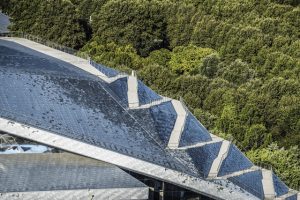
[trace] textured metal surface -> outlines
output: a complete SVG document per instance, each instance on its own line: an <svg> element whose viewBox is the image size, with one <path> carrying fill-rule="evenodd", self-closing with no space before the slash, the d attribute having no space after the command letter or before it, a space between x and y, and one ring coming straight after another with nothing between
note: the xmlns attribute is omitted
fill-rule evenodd
<svg viewBox="0 0 300 200"><path fill-rule="evenodd" d="M113 165L82 156L66 153L53 153L51 154L22 154L0 155L0 162L1 166L0 171L0 192L4 193L15 192L41 191L64 190L87 189L139 188L146 188L148 187L117 167Z"/></svg>
<svg viewBox="0 0 300 200"><path fill-rule="evenodd" d="M194 177L181 172L166 168L161 166L119 153L115 152L92 145L75 140L59 135L43 130L38 129L2 118L0 118L0 130L7 132L14 135L32 140L78 154L113 164L129 170L137 172L161 180L172 183L217 199L229 199L233 200L248 199L259 199L254 196L234 185L224 180L224 184L220 184L220 180L215 182L211 181L206 181L200 178Z"/></svg>
<svg viewBox="0 0 300 200"><path fill-rule="evenodd" d="M24 192L4 193L0 194L0 200L31 200L35 199L50 200L130 200L128 199L135 200L144 200L148 199L148 188L120 188L116 189L96 189L74 190L64 190L50 191L28 192Z"/></svg>
<svg viewBox="0 0 300 200"><path fill-rule="evenodd" d="M20 70L19 67L13 66L4 59L0 60L0 112L1 116L12 118L23 123L36 126L62 134L68 137L95 145L152 162L174 169L181 169L188 172L189 168L185 168L180 163L172 158L163 148L159 147L156 143L124 109L110 96L104 88L104 83L97 81L82 73L81 77L61 77L56 74L60 72L60 68L54 69L55 73L48 73L39 71L39 73L25 70ZM43 64L38 61L36 65ZM16 54L20 52L15 50Z"/></svg>

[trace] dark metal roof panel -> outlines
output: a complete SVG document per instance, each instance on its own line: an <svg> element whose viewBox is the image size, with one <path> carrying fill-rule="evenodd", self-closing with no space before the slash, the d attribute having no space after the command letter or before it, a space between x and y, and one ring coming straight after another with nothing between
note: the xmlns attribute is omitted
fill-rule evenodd
<svg viewBox="0 0 300 200"><path fill-rule="evenodd" d="M121 188L144 187L148 187L143 184L122 170L115 166L99 161L77 155L66 153L50 153L46 154L20 154L0 155L0 192L4 193L9 192L41 191L59 190L90 189Z"/></svg>

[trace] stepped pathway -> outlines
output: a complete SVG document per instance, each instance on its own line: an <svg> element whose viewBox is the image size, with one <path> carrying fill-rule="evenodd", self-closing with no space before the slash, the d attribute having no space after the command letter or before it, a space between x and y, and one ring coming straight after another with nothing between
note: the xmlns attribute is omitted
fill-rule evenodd
<svg viewBox="0 0 300 200"><path fill-rule="evenodd" d="M177 116L175 124L171 133L171 135L168 143L168 147L171 149L176 149L178 148L182 133L184 129L185 124L187 115L187 111L185 110L184 106L181 101L176 100L172 100L172 104L177 114Z"/></svg>
<svg viewBox="0 0 300 200"><path fill-rule="evenodd" d="M26 47L34 50L44 54L58 59L71 64L79 68L99 77L99 78L108 83L114 82L115 81L120 78L125 77L127 76L125 75L119 75L115 77L108 77L104 74L91 65L90 65L89 61L82 58L77 57L77 56L66 53L49 47L33 41L22 38L8 37L1 37L2 40L5 40L14 42Z"/></svg>
<svg viewBox="0 0 300 200"><path fill-rule="evenodd" d="M128 92L127 90L128 98L128 102L129 108L135 108L139 107L139 103L138 90L138 82L136 74L133 70L131 76L128 76Z"/></svg>
<svg viewBox="0 0 300 200"><path fill-rule="evenodd" d="M223 161L227 156L230 146L231 143L228 141L224 140L222 143L218 156L215 159L212 164L210 171L208 175L209 178L213 178L217 177L218 173Z"/></svg>
<svg viewBox="0 0 300 200"><path fill-rule="evenodd" d="M276 194L275 195L275 190L273 182L273 177L272 172L271 170L263 169L262 170L262 177L263 177L262 181L263 189L265 197L266 200L271 200L275 198Z"/></svg>

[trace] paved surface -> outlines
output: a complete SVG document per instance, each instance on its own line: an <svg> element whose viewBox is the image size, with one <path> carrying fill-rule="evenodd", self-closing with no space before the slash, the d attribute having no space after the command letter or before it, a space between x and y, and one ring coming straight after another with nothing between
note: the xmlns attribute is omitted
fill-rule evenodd
<svg viewBox="0 0 300 200"><path fill-rule="evenodd" d="M266 200L270 200L274 199L276 195L275 196L275 191L273 182L273 178L272 171L270 170L262 169L262 177L263 175L262 183L265 196L265 198Z"/></svg>
<svg viewBox="0 0 300 200"><path fill-rule="evenodd" d="M230 145L230 142L225 140L222 143L219 153L217 157L214 161L211 167L208 177L217 177L217 175L219 171L221 164L222 166L222 162L227 156Z"/></svg>
<svg viewBox="0 0 300 200"><path fill-rule="evenodd" d="M181 102L177 100L172 100L172 103L175 110L177 114L177 118L171 134L168 145L169 148L174 149L178 148L181 137L182 132L183 132L187 114Z"/></svg>
<svg viewBox="0 0 300 200"><path fill-rule="evenodd" d="M135 108L139 107L139 103L138 90L138 81L136 76L133 71L132 74L132 75L128 77L128 102L129 108Z"/></svg>

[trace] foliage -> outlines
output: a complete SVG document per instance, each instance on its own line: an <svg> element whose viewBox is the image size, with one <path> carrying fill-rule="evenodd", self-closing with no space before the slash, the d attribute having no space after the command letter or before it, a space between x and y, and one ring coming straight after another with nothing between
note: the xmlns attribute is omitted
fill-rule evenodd
<svg viewBox="0 0 300 200"><path fill-rule="evenodd" d="M299 189L300 175L300 150L297 146L293 146L287 149L283 148L281 148L275 143L273 143L267 147L262 149L252 150L247 153L247 155L254 163L271 165L272 166L275 173L280 176L283 181L289 183L289 186L295 189Z"/></svg>
<svg viewBox="0 0 300 200"><path fill-rule="evenodd" d="M99 13L95 13L93 16L94 20L92 25L93 25L94 34L100 37L105 42L109 42L114 41L121 45L130 44L134 46L139 54L143 56L146 56L153 50L168 46L166 38L166 29L165 12L169 6L169 2L161 0L150 1L146 0L126 0L128 1L120 0L115 0L113 1L109 1L100 9Z"/></svg>
<svg viewBox="0 0 300 200"><path fill-rule="evenodd" d="M200 48L193 45L190 45L186 47L182 46L179 46L174 48L169 63L168 63L172 71L176 72L178 74L188 73L191 74L195 74L199 73L200 67L203 63L203 58L215 52L214 51L214 50L207 48Z"/></svg>

